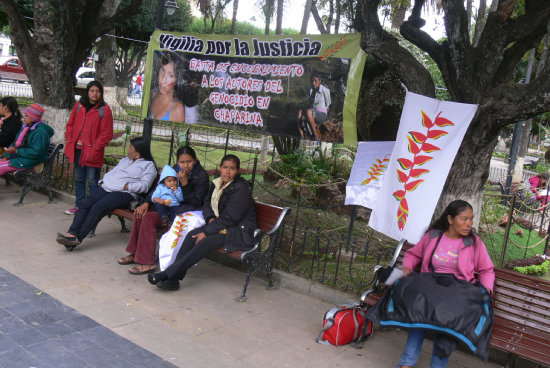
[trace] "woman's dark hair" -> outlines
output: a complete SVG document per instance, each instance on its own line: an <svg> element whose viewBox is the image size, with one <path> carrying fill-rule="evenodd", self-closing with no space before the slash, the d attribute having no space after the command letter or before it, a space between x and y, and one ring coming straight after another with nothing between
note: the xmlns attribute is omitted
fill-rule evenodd
<svg viewBox="0 0 550 368"><path fill-rule="evenodd" d="M239 168L240 170L240 159L235 155L231 154L227 154L222 158L220 166L221 167L225 161L233 161L236 165L238 170Z"/></svg>
<svg viewBox="0 0 550 368"><path fill-rule="evenodd" d="M0 102L3 106L7 107L9 111L13 114L18 118L21 119L22 116L19 107L17 100L14 97L8 96L1 99Z"/></svg>
<svg viewBox="0 0 550 368"><path fill-rule="evenodd" d="M450 225L448 221L449 214L453 219L459 214L469 208L469 209L473 210L473 207L467 202L463 200L455 200L448 204L448 205L438 219L431 224L430 229L435 229L445 231L449 228Z"/></svg>
<svg viewBox="0 0 550 368"><path fill-rule="evenodd" d="M137 137L130 140L130 143L134 148L140 155L140 157L146 160L154 162L150 149L150 147L145 141L143 137ZM156 168L156 163L155 166Z"/></svg>
<svg viewBox="0 0 550 368"><path fill-rule="evenodd" d="M473 211L473 207L467 202L463 200L455 200L448 204L448 205L438 219L433 222L429 228L429 230L437 230L446 231L450 226L448 219L448 215L452 217L450 218L454 218L465 210L470 209ZM475 232L473 228L472 229L470 235L475 244Z"/></svg>
<svg viewBox="0 0 550 368"><path fill-rule="evenodd" d="M163 52L159 62L155 64L155 73L153 83L158 89L158 77L161 67L170 63L172 63L176 79L174 95L179 96L180 92L183 88L186 83L187 83L185 78L186 74L185 67L185 61L181 53L178 53L166 51Z"/></svg>
<svg viewBox="0 0 550 368"><path fill-rule="evenodd" d="M100 98L97 103L98 108L99 107L105 105L104 96L104 90L103 86L99 81L95 80L88 82L86 89L86 94L82 96L81 97L80 102L84 105L88 107L92 105L89 100L88 94L90 89L94 86L98 88L100 90L101 94Z"/></svg>
<svg viewBox="0 0 550 368"><path fill-rule="evenodd" d="M178 160L180 156L184 154L190 155L196 162L197 158L197 157L195 152L193 148L187 144L186 145L179 148L176 153L176 157Z"/></svg>

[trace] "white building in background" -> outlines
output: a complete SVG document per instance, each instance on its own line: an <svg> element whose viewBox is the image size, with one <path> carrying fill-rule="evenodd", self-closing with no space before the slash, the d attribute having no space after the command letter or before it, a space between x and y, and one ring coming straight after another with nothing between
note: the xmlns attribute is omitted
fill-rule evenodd
<svg viewBox="0 0 550 368"><path fill-rule="evenodd" d="M15 54L14 50L12 46L12 43L10 38L4 34L0 34L0 57L13 55L9 52L13 52L13 54Z"/></svg>

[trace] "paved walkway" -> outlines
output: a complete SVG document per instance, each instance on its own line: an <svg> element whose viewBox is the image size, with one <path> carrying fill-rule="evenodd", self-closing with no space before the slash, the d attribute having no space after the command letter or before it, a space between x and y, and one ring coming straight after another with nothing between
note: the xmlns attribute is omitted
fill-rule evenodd
<svg viewBox="0 0 550 368"><path fill-rule="evenodd" d="M25 367L168 367L172 364L179 367L374 367L395 367L404 345L406 334L401 331L386 331L378 333L360 351L349 346L335 347L317 344L314 340L320 328L323 314L335 305L284 287L274 290L265 290L265 283L258 279L251 282L245 304L233 301L240 292L244 277L242 272L205 260L190 271L178 292L165 292L147 283L145 276L129 275L127 267L116 264L116 258L122 255L129 235L120 233L117 219L104 219L97 228L97 237L87 240L71 253L55 242L56 233L67 230L72 219L62 212L70 206L66 203L48 204L45 196L31 192L20 207L11 206L18 198L18 186L6 187L0 181L0 214L2 233L0 268L0 367L12 368ZM456 351L451 357L449 368L498 367L494 364L486 364L466 353ZM431 347L429 340L425 345L418 367L428 367Z"/></svg>

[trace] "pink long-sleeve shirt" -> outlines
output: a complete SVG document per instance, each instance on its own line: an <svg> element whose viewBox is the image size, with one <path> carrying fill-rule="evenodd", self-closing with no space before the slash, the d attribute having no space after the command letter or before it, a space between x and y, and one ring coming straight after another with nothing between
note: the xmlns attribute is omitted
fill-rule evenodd
<svg viewBox="0 0 550 368"><path fill-rule="evenodd" d="M462 238L465 246L459 251L458 260L458 273L456 276L461 279L471 282L475 281L475 273L479 273L479 280L482 285L492 292L495 278L494 270L494 266L489 256L486 248L482 240L476 235L475 245L470 238ZM429 266L430 259L439 237L440 231L436 230L432 230L427 232L415 246L407 251L403 261L403 267L408 267L411 271L421 263L421 272L430 272Z"/></svg>

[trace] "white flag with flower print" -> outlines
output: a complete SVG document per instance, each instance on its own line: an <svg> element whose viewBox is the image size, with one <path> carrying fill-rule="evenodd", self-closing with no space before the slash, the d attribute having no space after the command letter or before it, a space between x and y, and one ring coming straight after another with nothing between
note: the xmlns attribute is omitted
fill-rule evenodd
<svg viewBox="0 0 550 368"><path fill-rule="evenodd" d="M346 187L346 194L345 205L360 205L372 209L379 195L385 173L389 163L392 151L395 145L394 141L388 142L384 141L378 142L358 142L357 151L351 172Z"/></svg>
<svg viewBox="0 0 550 368"><path fill-rule="evenodd" d="M426 231L431 219L450 169L467 129L477 110L477 105L458 103L438 100L409 92L407 92L396 141L380 193L369 220L370 227L397 240L405 239L412 243L418 242Z"/></svg>

